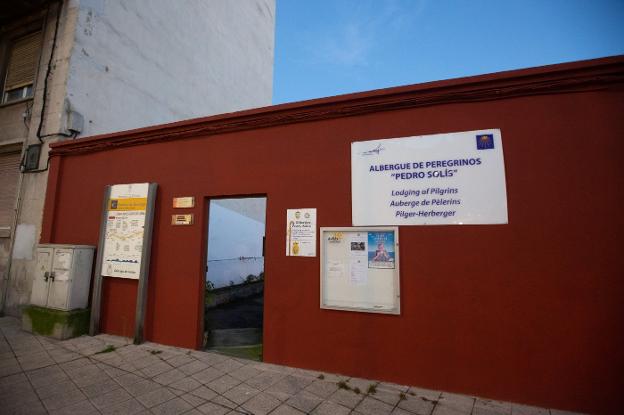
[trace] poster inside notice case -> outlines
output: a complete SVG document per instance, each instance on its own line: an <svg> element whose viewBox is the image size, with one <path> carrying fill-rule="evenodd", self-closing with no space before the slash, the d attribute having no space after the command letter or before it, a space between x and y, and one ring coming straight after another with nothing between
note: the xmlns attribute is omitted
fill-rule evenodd
<svg viewBox="0 0 624 415"><path fill-rule="evenodd" d="M393 269L395 268L395 249L394 232L388 231L378 232L368 232L368 268Z"/></svg>

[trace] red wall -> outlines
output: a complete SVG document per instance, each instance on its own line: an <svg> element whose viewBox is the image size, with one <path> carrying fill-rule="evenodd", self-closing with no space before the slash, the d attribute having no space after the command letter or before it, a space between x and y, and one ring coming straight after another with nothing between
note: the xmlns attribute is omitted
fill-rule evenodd
<svg viewBox="0 0 624 415"><path fill-rule="evenodd" d="M146 336L149 341L195 348L200 341L206 230L205 198L235 195L267 194L264 354L265 361L526 403L582 411L617 413L623 406L624 345L623 218L621 211L623 180L624 95L621 87L610 86L604 90L508 98L478 102L433 105L249 130L65 156L53 163L56 188L49 190L44 238L60 243L97 244L104 186L117 183L154 182L159 184L150 273ZM324 310L319 309L319 258L285 257L285 215L288 208L317 207L319 226L351 226L350 170L351 141L484 129L501 128L507 180L509 224L486 226L422 226L400 227L402 315L394 316ZM107 279L104 284L102 329L107 332L130 336L133 329L136 282ZM172 197L196 196L194 226L170 226Z"/></svg>

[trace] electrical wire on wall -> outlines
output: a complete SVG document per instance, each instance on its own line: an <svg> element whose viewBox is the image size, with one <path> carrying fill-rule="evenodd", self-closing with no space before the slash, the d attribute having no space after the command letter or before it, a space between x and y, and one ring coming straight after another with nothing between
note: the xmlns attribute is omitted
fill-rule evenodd
<svg viewBox="0 0 624 415"><path fill-rule="evenodd" d="M42 94L42 105L36 134L39 144L34 146L39 146L39 152L41 151L40 147L44 145L44 138L58 136L76 138L78 132L67 133L61 132L46 134L42 134L48 98L48 86L49 80L53 72L53 66L61 17L62 17L64 1L60 0L57 3L57 12L54 31L50 53L46 69ZM48 153L45 169L38 169L26 168L27 157L31 153L24 151L20 165L20 168L23 173L38 173L47 171L49 169L50 157ZM52 5L48 5L46 16L46 22L48 22ZM32 103L28 110L31 117ZM28 124L26 129L29 130ZM26 125L26 117L24 121Z"/></svg>
<svg viewBox="0 0 624 415"><path fill-rule="evenodd" d="M56 48L59 27L63 9L63 0L57 2L58 6L54 32L51 49L44 80L44 87L42 93L42 105L39 122L36 135L40 143L43 144L43 138L46 137L58 135L64 135L62 134L54 134L42 135L42 131L47 103L48 85L49 79L52 72L52 66ZM46 16L46 22L49 16L51 5L49 5Z"/></svg>
<svg viewBox="0 0 624 415"><path fill-rule="evenodd" d="M50 161L50 156L48 153L46 163L46 167L42 169L30 170L22 170L22 173L38 173L47 171L49 169ZM42 136L45 137L60 135L74 139L78 136L78 132L74 132L70 134L52 134ZM25 161L27 154L28 153L24 152L20 165L22 169L23 169L25 165Z"/></svg>
<svg viewBox="0 0 624 415"><path fill-rule="evenodd" d="M23 122L26 129L27 137L30 131L30 122L32 117L33 103L32 101L27 101L26 104L26 108L23 114Z"/></svg>

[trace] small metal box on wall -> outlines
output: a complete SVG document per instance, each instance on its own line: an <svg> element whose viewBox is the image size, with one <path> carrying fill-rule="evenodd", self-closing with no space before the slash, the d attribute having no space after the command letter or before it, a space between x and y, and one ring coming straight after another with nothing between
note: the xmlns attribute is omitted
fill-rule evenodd
<svg viewBox="0 0 624 415"><path fill-rule="evenodd" d="M44 307L67 311L76 309L87 308L88 300L94 252L95 247L86 245L46 244L40 244L37 249L37 254L36 274L31 295L31 304Z"/></svg>

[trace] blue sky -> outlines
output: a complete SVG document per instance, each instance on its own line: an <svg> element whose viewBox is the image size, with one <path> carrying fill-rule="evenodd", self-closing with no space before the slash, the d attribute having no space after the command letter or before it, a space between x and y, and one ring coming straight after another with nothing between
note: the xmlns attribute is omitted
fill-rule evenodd
<svg viewBox="0 0 624 415"><path fill-rule="evenodd" d="M615 55L624 54L624 0L350 0L277 0L274 87L273 100L275 104L408 84Z"/></svg>

